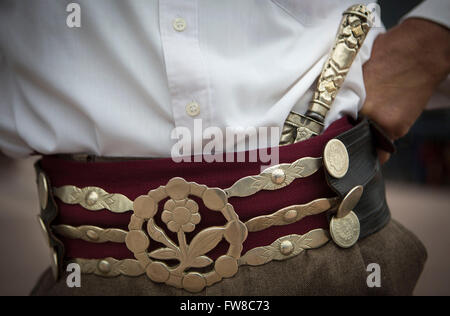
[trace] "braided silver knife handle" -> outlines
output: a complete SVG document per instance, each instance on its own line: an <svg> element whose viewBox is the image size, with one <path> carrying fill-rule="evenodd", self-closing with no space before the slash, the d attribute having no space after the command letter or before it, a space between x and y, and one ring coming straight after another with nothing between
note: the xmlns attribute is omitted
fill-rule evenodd
<svg viewBox="0 0 450 316"><path fill-rule="evenodd" d="M371 27L372 20L370 11L363 5L353 5L344 12L332 49L319 77L315 91L306 114L302 115L291 111L284 125L280 141L280 145L286 145L308 139L321 133L324 127L325 118L332 105L335 98L345 79L348 72L366 37Z"/></svg>

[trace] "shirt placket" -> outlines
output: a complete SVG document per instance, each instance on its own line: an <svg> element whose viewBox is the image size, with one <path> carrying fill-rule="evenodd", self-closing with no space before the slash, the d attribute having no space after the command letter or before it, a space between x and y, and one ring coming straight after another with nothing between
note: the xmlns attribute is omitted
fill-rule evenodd
<svg viewBox="0 0 450 316"><path fill-rule="evenodd" d="M198 27L198 0L159 0L159 13L161 38L167 77L171 98L174 121L176 127L187 127L191 132L192 141L195 141L194 137L198 138L202 135L194 135L194 120L201 119L203 127L210 125L211 117L210 97L208 87L208 77L206 67L199 44Z"/></svg>

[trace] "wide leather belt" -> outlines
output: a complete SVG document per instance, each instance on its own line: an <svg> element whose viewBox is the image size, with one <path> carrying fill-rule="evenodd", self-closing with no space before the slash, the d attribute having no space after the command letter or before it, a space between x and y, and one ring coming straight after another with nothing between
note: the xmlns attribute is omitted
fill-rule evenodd
<svg viewBox="0 0 450 316"><path fill-rule="evenodd" d="M63 263L69 261L79 263L83 273L92 273L103 276L137 276L145 274L153 281L197 292L226 278L234 276L241 265L261 265L271 261L288 259L306 250L320 247L332 239L341 247L350 247L360 239L380 229L389 221L390 213L385 198L382 177L375 148L385 140L375 127L365 119L355 125L346 117L333 124L321 135L307 141L280 148L280 163L259 173L260 163L175 163L169 159L96 161L86 156L86 162L57 157L47 156L36 164L41 209L40 222L49 243L55 265L55 276L62 273Z"/></svg>

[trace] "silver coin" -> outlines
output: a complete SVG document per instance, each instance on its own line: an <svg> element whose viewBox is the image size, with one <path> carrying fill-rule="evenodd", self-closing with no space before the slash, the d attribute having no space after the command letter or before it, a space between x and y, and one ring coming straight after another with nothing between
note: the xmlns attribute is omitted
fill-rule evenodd
<svg viewBox="0 0 450 316"><path fill-rule="evenodd" d="M349 248L353 246L358 240L360 233L360 223L358 218L356 214L351 210L345 217L340 218L332 217L330 224L330 233L333 240L337 245L343 248Z"/></svg>
<svg viewBox="0 0 450 316"><path fill-rule="evenodd" d="M347 150L344 144L340 140L336 139L331 139L326 145L324 151L324 161L325 167L328 173L332 176L336 178L340 178L344 177L348 170L349 166L349 158Z"/></svg>
<svg viewBox="0 0 450 316"><path fill-rule="evenodd" d="M363 193L363 187L364 186L358 185L349 191L340 204L337 212L336 217L339 218L345 217L348 213L354 209L358 203Z"/></svg>

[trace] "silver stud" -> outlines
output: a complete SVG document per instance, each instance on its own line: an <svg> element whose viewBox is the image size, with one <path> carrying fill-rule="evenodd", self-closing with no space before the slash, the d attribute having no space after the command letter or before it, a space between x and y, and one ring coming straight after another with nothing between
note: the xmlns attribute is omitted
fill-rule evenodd
<svg viewBox="0 0 450 316"><path fill-rule="evenodd" d="M294 220L297 216L298 214L297 210L292 209L292 210L287 211L284 215L283 217L285 222L290 222Z"/></svg>
<svg viewBox="0 0 450 316"><path fill-rule="evenodd" d="M287 240L281 242L280 247L280 251L282 254L287 256L288 255L292 253L294 249L294 247L291 241Z"/></svg>
<svg viewBox="0 0 450 316"><path fill-rule="evenodd" d="M99 236L97 232L93 230L87 230L86 235L89 239L93 241L97 241L99 238Z"/></svg>
<svg viewBox="0 0 450 316"><path fill-rule="evenodd" d="M95 191L90 191L86 196L86 204L90 206L94 205L98 200L99 196L97 192Z"/></svg>
<svg viewBox="0 0 450 316"><path fill-rule="evenodd" d="M272 182L276 184L281 184L284 182L286 175L285 177L285 172L281 169L278 168L273 171L272 170L271 178Z"/></svg>
<svg viewBox="0 0 450 316"><path fill-rule="evenodd" d="M111 270L111 263L106 260L100 260L98 264L98 270L103 273L106 274L110 272Z"/></svg>

